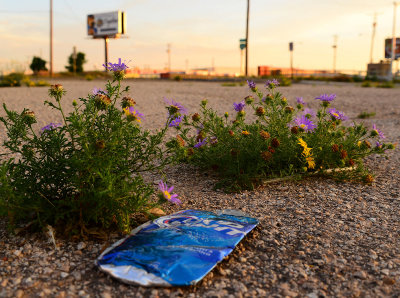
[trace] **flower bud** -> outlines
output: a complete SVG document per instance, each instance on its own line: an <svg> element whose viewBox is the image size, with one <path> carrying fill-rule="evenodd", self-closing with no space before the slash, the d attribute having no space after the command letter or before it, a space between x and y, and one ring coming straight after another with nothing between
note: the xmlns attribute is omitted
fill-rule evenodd
<svg viewBox="0 0 400 298"><path fill-rule="evenodd" d="M206 106L208 102L207 99L203 99L201 102L201 106L203 107L207 107Z"/></svg>
<svg viewBox="0 0 400 298"><path fill-rule="evenodd" d="M51 86L49 90L49 95L55 98L56 98L57 101L61 99L62 95L65 94L65 91L62 85L60 84L51 85Z"/></svg>
<svg viewBox="0 0 400 298"><path fill-rule="evenodd" d="M178 135L176 137L177 143L179 146L180 147L184 147L185 145L185 143L182 137Z"/></svg>
<svg viewBox="0 0 400 298"><path fill-rule="evenodd" d="M294 126L291 128L291 132L294 134L298 134L299 132L299 127L298 126Z"/></svg>
<svg viewBox="0 0 400 298"><path fill-rule="evenodd" d="M363 181L367 183L372 183L374 180L373 176L369 174L367 174L363 176Z"/></svg>
<svg viewBox="0 0 400 298"><path fill-rule="evenodd" d="M230 136L234 136L235 133L231 130L229 130L229 132Z"/></svg>
<svg viewBox="0 0 400 298"><path fill-rule="evenodd" d="M200 115L197 113L196 113L192 115L192 120L195 121L199 121L200 119Z"/></svg>
<svg viewBox="0 0 400 298"><path fill-rule="evenodd" d="M121 101L121 104L122 108L125 108L134 106L136 103L134 99L130 97L123 97Z"/></svg>
<svg viewBox="0 0 400 298"><path fill-rule="evenodd" d="M373 137L380 135L379 134L377 130L372 130L370 134L372 138Z"/></svg>
<svg viewBox="0 0 400 298"><path fill-rule="evenodd" d="M263 116L265 114L265 110L264 108L260 106L261 107L257 107L256 111L256 115L259 116Z"/></svg>
<svg viewBox="0 0 400 298"><path fill-rule="evenodd" d="M290 106L286 106L288 107L285 107L285 112L289 114L292 113L293 113L294 109L294 108Z"/></svg>
<svg viewBox="0 0 400 298"><path fill-rule="evenodd" d="M350 166L354 166L355 164L354 160L350 158L348 161L348 165Z"/></svg>
<svg viewBox="0 0 400 298"><path fill-rule="evenodd" d="M36 123L36 117L34 112L29 110L26 110L22 115L25 123L29 125Z"/></svg>
<svg viewBox="0 0 400 298"><path fill-rule="evenodd" d="M264 99L265 102L269 102L273 100L273 96L270 94L268 94Z"/></svg>
<svg viewBox="0 0 400 298"><path fill-rule="evenodd" d="M367 148L371 148L371 143L369 141L365 140L364 141L363 145L367 147Z"/></svg>
<svg viewBox="0 0 400 298"><path fill-rule="evenodd" d="M73 100L72 104L75 108L78 104L76 100Z"/></svg>
<svg viewBox="0 0 400 298"><path fill-rule="evenodd" d="M346 150L342 150L340 151L341 159L345 159L347 156L348 155Z"/></svg>
<svg viewBox="0 0 400 298"><path fill-rule="evenodd" d="M339 150L339 146L337 144L333 144L331 150L332 148L332 152L338 152Z"/></svg>
<svg viewBox="0 0 400 298"><path fill-rule="evenodd" d="M193 148L189 148L186 150L186 154L189 156L192 156L194 153L194 149Z"/></svg>
<svg viewBox="0 0 400 298"><path fill-rule="evenodd" d="M97 108L101 110L105 110L111 103L111 99L106 95L102 94L96 94L94 100L95 98L95 103Z"/></svg>
<svg viewBox="0 0 400 298"><path fill-rule="evenodd" d="M270 146L269 145L268 150L269 152L273 154L274 152L275 154L275 149Z"/></svg>
<svg viewBox="0 0 400 298"><path fill-rule="evenodd" d="M268 132L261 130L259 134L260 134L261 138L264 138L262 139L266 140L270 138L270 134Z"/></svg>
<svg viewBox="0 0 400 298"><path fill-rule="evenodd" d="M229 117L229 113L227 112L225 112L224 115L225 118L228 118Z"/></svg>
<svg viewBox="0 0 400 298"><path fill-rule="evenodd" d="M390 144L387 145L387 148L393 150L391 149L395 149L395 145L390 143Z"/></svg>
<svg viewBox="0 0 400 298"><path fill-rule="evenodd" d="M254 98L252 96L249 96L245 97L245 103L249 105L250 104L254 102Z"/></svg>
<svg viewBox="0 0 400 298"><path fill-rule="evenodd" d="M278 148L280 146L280 142L277 138L273 138L271 144L273 147Z"/></svg>
<svg viewBox="0 0 400 298"><path fill-rule="evenodd" d="M272 157L272 153L268 151L265 151L261 153L261 158L266 161L269 161Z"/></svg>
<svg viewBox="0 0 400 298"><path fill-rule="evenodd" d="M244 111L240 111L236 114L240 117L244 117L245 116L245 112Z"/></svg>
<svg viewBox="0 0 400 298"><path fill-rule="evenodd" d="M105 144L104 140L99 140L95 143L97 144L95 145L97 149L101 149L100 150L105 148Z"/></svg>

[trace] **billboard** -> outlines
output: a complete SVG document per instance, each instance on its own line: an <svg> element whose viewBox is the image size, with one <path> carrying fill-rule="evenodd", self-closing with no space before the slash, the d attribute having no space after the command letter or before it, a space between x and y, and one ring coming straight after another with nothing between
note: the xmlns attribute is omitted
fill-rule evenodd
<svg viewBox="0 0 400 298"><path fill-rule="evenodd" d="M392 44L392 39L385 39L385 58L391 58ZM396 59L400 58L400 38L396 38L395 56L395 60Z"/></svg>
<svg viewBox="0 0 400 298"><path fill-rule="evenodd" d="M88 35L95 37L93 38L102 37L117 37L121 34L124 34L126 26L125 27L126 20L124 12L119 11L104 13L95 14L91 14L87 16L87 31Z"/></svg>

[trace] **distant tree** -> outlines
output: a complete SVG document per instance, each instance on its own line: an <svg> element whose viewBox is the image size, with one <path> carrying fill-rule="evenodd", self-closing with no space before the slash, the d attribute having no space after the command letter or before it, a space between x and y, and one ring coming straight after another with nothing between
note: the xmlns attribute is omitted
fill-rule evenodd
<svg viewBox="0 0 400 298"><path fill-rule="evenodd" d="M83 72L83 64L87 62L85 59L85 54L81 52L78 52L76 56L76 72L78 73ZM64 67L70 72L74 72L74 61L73 54L71 54L68 58L68 65Z"/></svg>
<svg viewBox="0 0 400 298"><path fill-rule="evenodd" d="M34 56L30 65L30 69L32 70L35 75L37 75L38 72L42 70L47 70L46 66L46 61L42 59L39 57Z"/></svg>

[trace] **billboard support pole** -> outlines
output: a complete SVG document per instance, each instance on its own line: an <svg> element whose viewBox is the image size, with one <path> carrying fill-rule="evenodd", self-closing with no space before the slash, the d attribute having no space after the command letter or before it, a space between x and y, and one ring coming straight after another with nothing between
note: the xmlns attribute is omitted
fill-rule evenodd
<svg viewBox="0 0 400 298"><path fill-rule="evenodd" d="M107 67L108 63L108 47L109 37L107 36L104 37L105 47L105 64ZM106 66L105 72L107 72L107 68Z"/></svg>

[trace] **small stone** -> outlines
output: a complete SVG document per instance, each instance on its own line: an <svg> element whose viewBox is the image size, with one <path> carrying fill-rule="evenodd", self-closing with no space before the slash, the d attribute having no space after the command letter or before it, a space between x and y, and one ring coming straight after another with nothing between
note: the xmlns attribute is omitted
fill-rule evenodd
<svg viewBox="0 0 400 298"><path fill-rule="evenodd" d="M361 279L366 279L367 277L367 276L366 272L362 271L358 271L354 273L354 276Z"/></svg>
<svg viewBox="0 0 400 298"><path fill-rule="evenodd" d="M86 247L86 243L83 242L79 242L77 246L77 249L80 250L84 249Z"/></svg>
<svg viewBox="0 0 400 298"><path fill-rule="evenodd" d="M20 298L23 297L24 293L24 291L20 289L16 292L15 296L16 298Z"/></svg>
<svg viewBox="0 0 400 298"><path fill-rule="evenodd" d="M382 268L381 273L385 275L389 275L390 273L389 269L383 269Z"/></svg>
<svg viewBox="0 0 400 298"><path fill-rule="evenodd" d="M314 292L310 292L312 293L309 293L305 296L308 298L318 298L318 294Z"/></svg>
<svg viewBox="0 0 400 298"><path fill-rule="evenodd" d="M101 295L102 298L112 298L112 296L110 292L103 292Z"/></svg>
<svg viewBox="0 0 400 298"><path fill-rule="evenodd" d="M383 283L386 285L391 285L395 284L395 280L391 278L387 277L384 277L383 279Z"/></svg>
<svg viewBox="0 0 400 298"><path fill-rule="evenodd" d="M148 212L153 215L156 216L163 216L167 214L162 210L159 208L151 208Z"/></svg>
<svg viewBox="0 0 400 298"><path fill-rule="evenodd" d="M60 276L63 278L66 278L69 274L65 272L61 272Z"/></svg>

